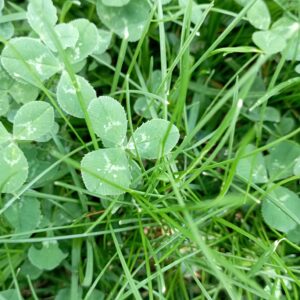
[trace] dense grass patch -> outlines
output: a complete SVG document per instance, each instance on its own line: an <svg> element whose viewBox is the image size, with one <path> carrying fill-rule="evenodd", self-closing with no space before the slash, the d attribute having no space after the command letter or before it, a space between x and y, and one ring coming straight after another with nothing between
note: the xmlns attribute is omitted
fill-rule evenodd
<svg viewBox="0 0 300 300"><path fill-rule="evenodd" d="M92 0L81 1L29 0L23 1L0 1L0 39L1 43L0 74L0 299L220 299L299 299L300 201L299 195L300 163L299 125L300 41L300 7L297 0L210 1L174 0Z"/></svg>

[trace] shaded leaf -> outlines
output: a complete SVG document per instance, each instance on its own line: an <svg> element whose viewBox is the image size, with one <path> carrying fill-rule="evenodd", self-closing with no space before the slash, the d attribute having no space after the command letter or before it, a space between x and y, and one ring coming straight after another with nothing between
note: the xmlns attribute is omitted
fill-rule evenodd
<svg viewBox="0 0 300 300"><path fill-rule="evenodd" d="M293 168L295 164L296 159L300 156L300 145L294 142L290 141L284 141L279 143L270 149L270 155L267 156L266 159L267 168L269 173L270 179L274 180L278 180L286 178L293 175Z"/></svg>
<svg viewBox="0 0 300 300"><path fill-rule="evenodd" d="M37 199L30 197L22 197L13 203L4 213L5 217L11 226L15 229L15 233L19 233L31 231L35 229L39 223L41 214L39 201ZM24 238L24 235L21 236ZM25 235L28 236L30 235Z"/></svg>
<svg viewBox="0 0 300 300"><path fill-rule="evenodd" d="M44 242L42 243L42 247L41 249L37 249L36 247L32 245L29 250L28 253L28 257L30 261L32 264L40 269L45 270L52 270L59 266L62 261L67 257L67 254L63 253L60 249L57 242L55 241L52 241L48 242Z"/></svg>
<svg viewBox="0 0 300 300"><path fill-rule="evenodd" d="M291 215L296 217L300 223L300 201L299 197L295 193L288 189L284 187L277 187L269 193L269 196L264 199L262 203L262 214L265 221L269 226L283 232L287 232L297 227L297 223L289 216ZM270 197L280 205L284 208L284 210L279 207L272 202L269 198Z"/></svg>
<svg viewBox="0 0 300 300"><path fill-rule="evenodd" d="M237 175L238 175L250 182L257 183L264 183L268 182L268 177L264 158L261 152L257 154L253 155L242 159L238 162L236 170ZM256 149L257 148L253 145L250 144L245 147L245 149L243 153L245 155L250 153Z"/></svg>

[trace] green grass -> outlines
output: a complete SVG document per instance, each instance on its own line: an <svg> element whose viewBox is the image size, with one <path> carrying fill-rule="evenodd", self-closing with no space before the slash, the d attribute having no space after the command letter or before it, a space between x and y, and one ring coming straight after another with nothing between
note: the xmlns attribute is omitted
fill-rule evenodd
<svg viewBox="0 0 300 300"><path fill-rule="evenodd" d="M111 62L104 55L91 54L79 73L66 54L52 27L48 28L52 35L60 58L72 80L85 118L78 119L65 114L57 104L56 90L59 74L40 84L39 100L47 101L54 106L59 130L50 141L43 143L21 141L19 145L30 162L31 173L25 184L12 194L0 194L0 291L15 290L15 297L6 299L148 299L193 300L216 299L300 299L300 279L299 236L298 241L268 225L261 214L261 204L268 200L299 225L299 212L288 209L271 193L279 187L285 187L299 196L299 174L273 178L269 176L267 182L257 183L253 176L243 177L237 170L241 160L250 159L251 174L257 168L253 154L268 155L273 147L287 140L299 145L300 130L299 77L295 70L296 60L285 60L283 53L267 55L252 42L252 33L257 30L247 20L247 12L253 4L252 0L243 8L234 1L197 1L202 7L202 16L194 23L192 1L185 8L179 6L177 0L165 5L160 0L151 2L149 17L139 40L133 43L114 34L108 50ZM79 74L88 80L97 92L97 96L110 95L119 101L127 112L129 137L146 119L135 111L134 104L141 95L147 97L150 118L163 118L176 125L180 132L180 141L171 153L154 160L135 159L141 170L142 183L136 188L129 188L121 196L102 196L86 189L80 175L82 156L95 149L103 148L102 141L96 136L75 74ZM6 216L6 210L24 196L39 200L42 218L36 228L27 232L16 232ZM32 245L38 248L44 243L57 241L61 251L69 255L53 271L41 270L28 263L27 252ZM96 13L95 0L83 1L80 7L74 2L56 0L55 4L60 22L68 22L77 18L86 18L100 28L104 28ZM26 20L26 1L7 2L0 23L13 22L16 36L27 36L31 31ZM300 11L296 1L271 1L267 1L273 22L286 13L298 20ZM266 120L269 105L278 111L279 117L277 121ZM0 117L1 121L10 133L12 126L9 114ZM261 107L256 120L249 113L256 107ZM11 115L20 106L11 100ZM257 147L250 153L245 152L248 143ZM3 45L10 42L0 35ZM154 70L160 70L161 78L156 74ZM62 289L68 289L67 294L62 294Z"/></svg>

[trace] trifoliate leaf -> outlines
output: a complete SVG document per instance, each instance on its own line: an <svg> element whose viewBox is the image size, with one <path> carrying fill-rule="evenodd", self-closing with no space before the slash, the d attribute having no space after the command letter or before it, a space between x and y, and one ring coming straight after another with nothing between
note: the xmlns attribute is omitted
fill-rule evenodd
<svg viewBox="0 0 300 300"><path fill-rule="evenodd" d="M15 233L29 232L35 229L39 223L41 214L40 207L40 203L37 199L30 197L22 197L13 203L4 213L4 215L9 224L15 229ZM21 238L24 238L23 234Z"/></svg>
<svg viewBox="0 0 300 300"><path fill-rule="evenodd" d="M125 111L121 104L113 98L106 96L102 96L91 101L88 110L94 131L102 140L103 144L107 147L111 147L117 145L121 145L125 139L127 128L127 120Z"/></svg>
<svg viewBox="0 0 300 300"><path fill-rule="evenodd" d="M10 144L0 147L0 170L5 170L4 172L0 172L0 192L5 193L12 193L16 191L23 185L27 178L28 174L28 164L26 159L23 153L16 144L10 142Z"/></svg>
<svg viewBox="0 0 300 300"><path fill-rule="evenodd" d="M61 67L58 61L49 50L46 46L41 43L38 39L27 37L12 38L2 51L1 62L6 71L14 78L18 80L24 80L24 81L38 86L42 80L43 81L49 78L61 69Z"/></svg>
<svg viewBox="0 0 300 300"><path fill-rule="evenodd" d="M262 214L265 221L269 226L283 232L287 232L295 228L298 224L291 216L295 217L300 223L300 201L299 197L295 193L288 189L284 187L277 187L267 194L269 195L263 200L262 205ZM278 203L278 206L273 203L273 202ZM273 201L270 200L270 196L271 197Z"/></svg>
<svg viewBox="0 0 300 300"><path fill-rule="evenodd" d="M110 7L103 4L102 0L97 0L97 12L100 19L103 23L106 26L112 31L122 38L128 39L128 41L133 42L138 41L141 37L145 26L148 20L150 12L150 7L147 0L132 0L127 4L121 7Z"/></svg>
<svg viewBox="0 0 300 300"><path fill-rule="evenodd" d="M128 162L125 151L121 149L115 148L111 148L109 149L102 149L91 152L85 155L81 162L82 174L83 180L85 185L90 192L96 193L102 195L119 195L125 192L124 189L126 189L130 186L131 178Z"/></svg>
<svg viewBox="0 0 300 300"><path fill-rule="evenodd" d="M103 4L107 6L120 7L125 5L129 3L128 2L131 0L102 0Z"/></svg>
<svg viewBox="0 0 300 300"><path fill-rule="evenodd" d="M133 138L131 138L128 144L128 149L133 151L138 150L137 151L141 158L150 159L155 159L163 155L167 154L174 148L177 143L179 139L179 132L176 126L165 120L161 119L154 119L143 124L138 128L137 128L133 134Z"/></svg>
<svg viewBox="0 0 300 300"><path fill-rule="evenodd" d="M52 0L42 0L44 1L36 0L29 0L29 4L27 10L27 18L30 25L35 32L40 36L42 40L49 39L49 34L48 26L54 27L58 19L57 16L57 10L53 4Z"/></svg>
<svg viewBox="0 0 300 300"><path fill-rule="evenodd" d="M64 111L69 114L75 117L79 118L83 118L85 117L80 101L77 96L75 88L67 72L63 72L61 76L60 80L57 86L57 99L59 104ZM96 92L87 80L80 76L76 75L77 82L80 88L81 93L83 98L83 104L86 110L92 99L96 98Z"/></svg>
<svg viewBox="0 0 300 300"><path fill-rule="evenodd" d="M247 17L250 23L256 28L262 30L266 30L269 28L271 21L271 17L267 6L263 0L257 0L249 9L247 13Z"/></svg>
<svg viewBox="0 0 300 300"><path fill-rule="evenodd" d="M293 175L293 170L296 160L300 155L300 145L294 142L290 141L283 141L273 147L269 150L271 154L266 157L266 161L267 167L269 174L271 180L278 180L286 178Z"/></svg>
<svg viewBox="0 0 300 300"><path fill-rule="evenodd" d="M16 139L21 140L36 140L40 138L46 134L51 131L54 125L54 111L52 106L46 102L40 101L33 101L35 102L30 102L22 106L18 111L14 119L13 130L13 134Z"/></svg>
<svg viewBox="0 0 300 300"><path fill-rule="evenodd" d="M237 175L241 176L249 182L256 183L264 183L268 182L267 169L266 171L265 161L263 156L261 152L256 154L239 160L236 170ZM249 144L250 145L247 145L243 153L245 155L255 150L257 148L253 145Z"/></svg>
<svg viewBox="0 0 300 300"><path fill-rule="evenodd" d="M32 264L40 269L45 270L52 270L59 266L62 261L67 257L67 254L63 253L60 249L58 243L55 241L47 241L42 243L42 247L41 249L37 249L36 247L32 245L29 250L28 253L28 257L30 261Z"/></svg>
<svg viewBox="0 0 300 300"><path fill-rule="evenodd" d="M71 24L70 24L63 23L59 24L54 27L54 32L55 30L58 39L63 49L75 47L76 43L77 42L79 37L79 33L77 29ZM53 51L57 51L56 47L51 38L47 36L46 36L44 41L49 48Z"/></svg>
<svg viewBox="0 0 300 300"><path fill-rule="evenodd" d="M72 63L76 63L82 61L94 52L98 45L98 32L97 27L86 19L77 19L67 23L77 29L79 36L75 46L72 48L66 50L67 53Z"/></svg>
<svg viewBox="0 0 300 300"><path fill-rule="evenodd" d="M259 31L254 33L252 36L253 42L267 54L274 54L282 51L286 46L286 41L283 37L276 33L272 31Z"/></svg>

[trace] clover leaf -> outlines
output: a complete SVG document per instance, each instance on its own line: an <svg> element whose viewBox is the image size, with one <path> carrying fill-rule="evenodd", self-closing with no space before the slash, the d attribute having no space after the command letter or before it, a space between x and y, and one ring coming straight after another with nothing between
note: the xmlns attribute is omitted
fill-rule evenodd
<svg viewBox="0 0 300 300"><path fill-rule="evenodd" d="M143 124L138 128L134 132L132 137L129 141L127 148L135 153L137 151L141 158L148 159L156 159L163 155L167 154L174 148L177 143L179 139L179 132L176 126L173 125L168 121L161 119L153 119Z"/></svg>
<svg viewBox="0 0 300 300"><path fill-rule="evenodd" d="M84 114L74 86L72 82L70 77L67 72L63 72L57 86L57 99L59 104L64 111L69 114L75 117L80 118L84 118ZM83 99L83 104L87 107L91 100L96 97L96 92L87 80L77 74L76 77Z"/></svg>
<svg viewBox="0 0 300 300"><path fill-rule="evenodd" d="M96 134L101 138L103 143L105 147L111 147L122 144L126 136L127 128L127 120L125 111L121 104L113 98L106 96L102 96L91 101L88 110L91 120L93 128Z"/></svg>
<svg viewBox="0 0 300 300"><path fill-rule="evenodd" d="M30 102L22 106L18 111L14 119L13 130L13 134L16 139L21 140L37 140L45 135L51 131L54 125L54 111L51 105L46 102L40 101L33 101L35 102Z"/></svg>
<svg viewBox="0 0 300 300"><path fill-rule="evenodd" d="M277 187L269 192L268 196L263 199L262 206L262 214L265 221L268 225L278 230L283 232L287 232L296 228L300 221L300 201L299 197L295 193L288 189L284 187ZM297 223L294 218L295 218L299 221ZM278 205L274 204L278 202ZM294 217L292 219L291 215ZM272 200L269 199L272 198Z"/></svg>
<svg viewBox="0 0 300 300"><path fill-rule="evenodd" d="M23 80L26 82L39 86L41 81L45 81L59 71L62 68L59 62L45 45L38 39L27 37L19 37L11 39L2 50L1 61L2 65L11 76L17 80Z"/></svg>

